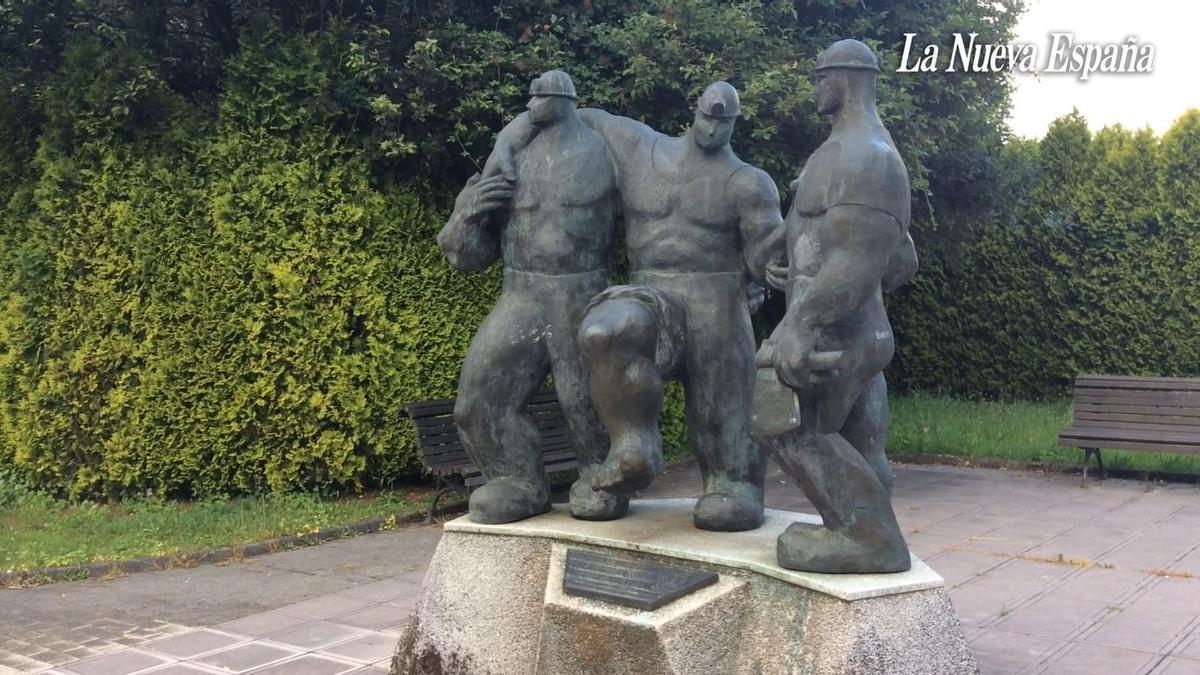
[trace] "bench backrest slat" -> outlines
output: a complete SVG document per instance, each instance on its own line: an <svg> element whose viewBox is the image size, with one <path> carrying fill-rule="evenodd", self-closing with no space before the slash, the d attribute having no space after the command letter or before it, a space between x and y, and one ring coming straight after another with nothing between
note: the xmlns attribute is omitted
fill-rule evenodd
<svg viewBox="0 0 1200 675"><path fill-rule="evenodd" d="M1072 426L1060 432L1060 444L1082 447L1098 447L1165 452L1200 452L1200 380L1185 378L1155 378L1083 374L1077 377L1075 382Z"/></svg>
<svg viewBox="0 0 1200 675"><path fill-rule="evenodd" d="M433 474L442 476L460 474L469 488L486 482L466 453L453 420L454 400L439 400L434 401L420 401L403 405L400 413L412 419L416 429L423 461ZM525 409L539 431L543 460L548 472L568 470L577 467L575 454L570 444L566 422L554 388L546 388L536 393Z"/></svg>
<svg viewBox="0 0 1200 675"><path fill-rule="evenodd" d="M1075 387L1094 387L1106 389L1152 390L1200 391L1200 380L1192 378L1146 377L1079 374L1075 380Z"/></svg>

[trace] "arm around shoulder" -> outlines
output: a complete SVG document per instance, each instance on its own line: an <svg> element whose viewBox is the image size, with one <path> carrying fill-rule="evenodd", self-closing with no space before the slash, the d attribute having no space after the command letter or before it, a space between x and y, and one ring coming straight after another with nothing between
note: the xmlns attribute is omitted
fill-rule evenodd
<svg viewBox="0 0 1200 675"><path fill-rule="evenodd" d="M768 271L771 267L786 266L786 233L780 209L780 197L774 182L765 172L748 165L731 175L729 185L738 217L743 259L747 270L756 281L766 284L770 281Z"/></svg>

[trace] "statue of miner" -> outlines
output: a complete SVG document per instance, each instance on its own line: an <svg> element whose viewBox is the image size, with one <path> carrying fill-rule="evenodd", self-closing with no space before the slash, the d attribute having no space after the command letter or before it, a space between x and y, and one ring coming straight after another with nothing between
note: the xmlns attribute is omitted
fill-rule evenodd
<svg viewBox="0 0 1200 675"><path fill-rule="evenodd" d="M571 514L583 519L612 519L625 515L628 499L592 490L589 479L608 447L608 437L591 401L576 335L587 302L607 286L615 238L616 176L604 139L581 120L576 108L575 85L566 73L553 69L532 81L528 111L517 118L534 134L519 152L500 155L494 151L482 173L472 177L458 196L454 211L436 240L452 266L463 271L483 270L499 258L503 264L502 295L471 342L460 376L454 418L465 449L488 480L469 497L470 518L481 523L505 523L530 517L550 510L549 486L542 467L539 432L524 408L551 371L583 477L571 492ZM496 146L505 142L503 131Z"/></svg>
<svg viewBox="0 0 1200 675"><path fill-rule="evenodd" d="M631 272L630 285L610 287L593 300L578 333L590 377L592 396L613 442L604 463L593 475L592 486L602 493L626 497L651 484L662 466L662 443L658 427L666 379L679 379L684 385L688 436L703 475L704 491L694 510L694 523L698 528L726 531L754 529L762 523L765 452L750 436L750 416L754 383L754 340L747 301L748 282L767 283L768 263L774 261L775 285L783 285L783 232L778 193L769 175L737 158L728 144L741 108L736 89L724 81L711 84L698 99L693 126L680 137L668 137L635 120L592 109L580 110L580 116L604 138L614 159L625 224L625 244Z"/></svg>
<svg viewBox="0 0 1200 675"><path fill-rule="evenodd" d="M817 56L815 93L819 113L832 116L832 133L807 161L795 184L795 197L785 223L789 261L786 316L760 350L754 426L757 437L769 446L785 470L797 480L824 520L823 528L794 523L777 540L778 563L785 568L825 573L869 573L902 571L910 568L910 556L891 506L891 471L884 452L888 421L887 393L883 370L893 357L894 341L881 294L907 281L916 271L916 254L909 236L910 188L905 165L877 113L875 100L876 58L868 46L856 40L842 40Z"/></svg>

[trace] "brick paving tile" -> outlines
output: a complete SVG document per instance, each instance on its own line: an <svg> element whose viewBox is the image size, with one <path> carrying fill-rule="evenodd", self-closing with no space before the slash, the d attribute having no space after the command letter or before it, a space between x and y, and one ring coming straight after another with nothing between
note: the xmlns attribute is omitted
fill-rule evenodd
<svg viewBox="0 0 1200 675"><path fill-rule="evenodd" d="M352 588L341 593L345 595L360 597L375 603L385 602L415 594L419 591L423 578L423 574L381 580Z"/></svg>
<svg viewBox="0 0 1200 675"><path fill-rule="evenodd" d="M1167 532L1149 531L1138 536L1106 553L1099 556L1100 561L1120 567L1129 567L1146 570L1158 569L1167 567L1185 556L1195 548L1197 543L1193 537L1181 537L1177 532Z"/></svg>
<svg viewBox="0 0 1200 675"><path fill-rule="evenodd" d="M990 570L1006 562L1005 558L965 551L948 551L940 554L928 561L930 565L944 580L947 588L952 589L958 586L971 581Z"/></svg>
<svg viewBox="0 0 1200 675"><path fill-rule="evenodd" d="M1181 559L1171 564L1168 568L1169 570L1183 574L1189 575L1194 578L1200 579L1200 548L1192 551ZM1200 531L1200 526L1197 526L1196 531Z"/></svg>
<svg viewBox="0 0 1200 675"><path fill-rule="evenodd" d="M1182 640L1172 651L1173 655L1200 660L1200 626L1196 626L1192 630L1190 634Z"/></svg>
<svg viewBox="0 0 1200 675"><path fill-rule="evenodd" d="M1134 608L1156 609L1166 613L1181 614L1200 619L1200 579L1161 577L1155 577L1152 582L1146 585L1144 590L1130 601L1130 606Z"/></svg>

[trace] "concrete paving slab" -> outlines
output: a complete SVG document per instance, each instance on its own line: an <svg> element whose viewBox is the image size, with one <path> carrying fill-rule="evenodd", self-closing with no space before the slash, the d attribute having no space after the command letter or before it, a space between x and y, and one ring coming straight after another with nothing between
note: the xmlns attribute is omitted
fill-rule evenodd
<svg viewBox="0 0 1200 675"><path fill-rule="evenodd" d="M323 653L367 664L375 663L389 658L395 650L399 632L386 634L380 633L372 634L345 642L323 649Z"/></svg>
<svg viewBox="0 0 1200 675"><path fill-rule="evenodd" d="M1152 667L1161 659L1161 655L1142 651L1079 643L1073 643L1061 652L1054 655L1035 672L1050 675L1117 675L1141 673Z"/></svg>
<svg viewBox="0 0 1200 675"><path fill-rule="evenodd" d="M136 649L128 649L116 653L92 658L74 663L61 669L66 672L81 675L132 675L173 661L173 659Z"/></svg>
<svg viewBox="0 0 1200 675"><path fill-rule="evenodd" d="M321 649L342 642L367 635L367 631L355 627L324 621L311 621L289 630L272 636L272 641L305 651Z"/></svg>
<svg viewBox="0 0 1200 675"><path fill-rule="evenodd" d="M233 646L245 642L247 637L234 635L209 629L201 629L143 643L143 648L151 652L178 659L186 659Z"/></svg>
<svg viewBox="0 0 1200 675"><path fill-rule="evenodd" d="M1188 638L1182 641L1178 647L1171 652L1175 655L1192 659L1200 660L1200 627L1196 627L1192 631Z"/></svg>
<svg viewBox="0 0 1200 675"><path fill-rule="evenodd" d="M232 673L242 673L301 655L300 650L279 645L252 642L192 659L191 661L211 666L222 671Z"/></svg>
<svg viewBox="0 0 1200 675"><path fill-rule="evenodd" d="M1184 637L1192 622L1193 618L1171 613L1163 613L1154 609L1136 608L1121 608L1098 620L1093 628L1082 635L1081 640L1089 644L1162 653Z"/></svg>
<svg viewBox="0 0 1200 675"><path fill-rule="evenodd" d="M1152 671L1152 675L1195 675L1200 674L1200 660L1191 659L1179 657L1168 656L1161 661L1156 668Z"/></svg>
<svg viewBox="0 0 1200 675"><path fill-rule="evenodd" d="M360 668L360 664L335 660L325 657L312 654L306 654L299 657L254 671L255 675L340 675Z"/></svg>
<svg viewBox="0 0 1200 675"><path fill-rule="evenodd" d="M1016 673L1038 662L1048 653L1062 646L1060 641L1043 636L1025 634L997 629L982 629L976 638L971 641L971 647L982 675L1005 673Z"/></svg>
<svg viewBox="0 0 1200 675"><path fill-rule="evenodd" d="M403 625L411 614L412 606L411 601L405 604L395 603L383 603L338 617L337 621L342 624L377 631L383 631L397 628Z"/></svg>
<svg viewBox="0 0 1200 675"><path fill-rule="evenodd" d="M275 611L268 611L255 614L229 622L220 624L218 628L227 631L255 637L268 637L296 627L308 622L308 619Z"/></svg>
<svg viewBox="0 0 1200 675"><path fill-rule="evenodd" d="M325 619L370 607L378 602L353 594L353 588L337 593L323 596L278 608L277 612L307 619Z"/></svg>

